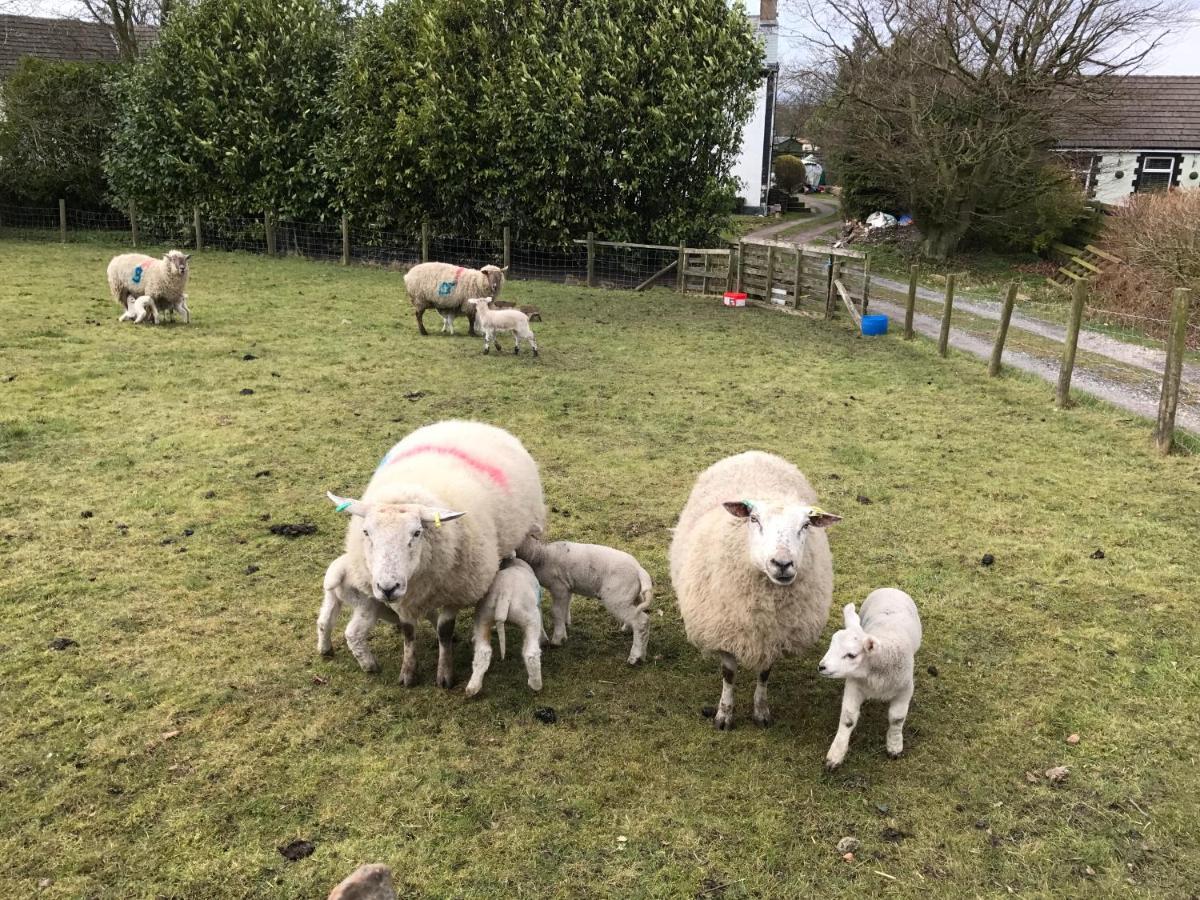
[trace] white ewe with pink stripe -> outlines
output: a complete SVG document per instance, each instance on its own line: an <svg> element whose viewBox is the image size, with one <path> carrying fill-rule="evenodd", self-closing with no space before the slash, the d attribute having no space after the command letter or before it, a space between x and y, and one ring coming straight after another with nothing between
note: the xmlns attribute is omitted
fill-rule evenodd
<svg viewBox="0 0 1200 900"><path fill-rule="evenodd" d="M500 428L478 422L445 421L418 429L396 444L381 461L360 500L329 496L350 517L344 554L332 563L325 576L324 600L318 620L318 651L331 652L330 632L343 601L355 608L346 632L346 643L365 672L379 670L366 638L378 617L397 621L405 640L401 680L407 686L416 681L415 625L422 616L436 621L439 644L438 685L449 688L453 682L451 645L457 611L473 607L486 595L504 557L510 556L532 530L545 528L545 506L537 465L517 438Z"/></svg>

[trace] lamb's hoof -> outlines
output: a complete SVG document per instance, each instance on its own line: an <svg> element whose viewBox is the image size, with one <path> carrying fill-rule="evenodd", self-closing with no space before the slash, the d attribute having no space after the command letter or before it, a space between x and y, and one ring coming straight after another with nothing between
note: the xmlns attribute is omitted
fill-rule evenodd
<svg viewBox="0 0 1200 900"><path fill-rule="evenodd" d="M360 664L362 671L368 674L376 674L382 669L377 661L372 661L370 662Z"/></svg>
<svg viewBox="0 0 1200 900"><path fill-rule="evenodd" d="M550 646L557 648L561 647L565 644L566 640L566 636L560 637L555 636L549 639Z"/></svg>
<svg viewBox="0 0 1200 900"><path fill-rule="evenodd" d="M417 683L417 675L416 671L405 673L401 673L400 682L404 687L409 688L414 687Z"/></svg>
<svg viewBox="0 0 1200 900"><path fill-rule="evenodd" d="M453 686L453 680L451 676L447 676L439 675L436 682L438 687L445 689L451 689Z"/></svg>
<svg viewBox="0 0 1200 900"><path fill-rule="evenodd" d="M826 771L831 772L835 771L841 764L842 760L834 760L827 757L824 763L824 767Z"/></svg>
<svg viewBox="0 0 1200 900"><path fill-rule="evenodd" d="M482 691L482 684L476 685L468 683L464 691L466 698L474 698Z"/></svg>
<svg viewBox="0 0 1200 900"><path fill-rule="evenodd" d="M519 355L519 347L514 347L513 354L515 355Z"/></svg>
<svg viewBox="0 0 1200 900"><path fill-rule="evenodd" d="M903 755L903 750L897 751L888 750L887 753L888 758L894 760L898 759Z"/></svg>
<svg viewBox="0 0 1200 900"><path fill-rule="evenodd" d="M537 349L533 349L532 354L534 357L538 357L539 353Z"/></svg>
<svg viewBox="0 0 1200 900"><path fill-rule="evenodd" d="M328 658L334 656L334 651L332 646L324 648L319 648L319 654L323 657Z"/></svg>
<svg viewBox="0 0 1200 900"><path fill-rule="evenodd" d="M639 666L644 662L644 657L640 656L630 656L627 661L628 665L635 667Z"/></svg>
<svg viewBox="0 0 1200 900"><path fill-rule="evenodd" d="M531 680L527 682L529 687L533 692L540 692L543 686L541 681L535 682Z"/></svg>
<svg viewBox="0 0 1200 900"><path fill-rule="evenodd" d="M733 729L734 725L732 713L719 710L713 720L714 728L721 731L728 731Z"/></svg>
<svg viewBox="0 0 1200 900"><path fill-rule="evenodd" d="M489 355L490 351L490 348L485 348L483 351L483 355Z"/></svg>
<svg viewBox="0 0 1200 900"><path fill-rule="evenodd" d="M773 723L773 719L769 712L761 715L757 713L752 714L752 719L754 723L761 727L766 728L770 727Z"/></svg>

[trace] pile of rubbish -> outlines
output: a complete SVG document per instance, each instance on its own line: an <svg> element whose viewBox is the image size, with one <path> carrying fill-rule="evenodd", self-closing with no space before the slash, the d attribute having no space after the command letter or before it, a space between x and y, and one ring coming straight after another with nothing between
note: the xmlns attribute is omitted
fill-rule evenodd
<svg viewBox="0 0 1200 900"><path fill-rule="evenodd" d="M834 247L842 247L855 243L878 243L894 241L901 235L903 229L909 229L913 222L912 217L906 214L899 217L878 210L863 221L847 221L844 225L839 239L834 243Z"/></svg>

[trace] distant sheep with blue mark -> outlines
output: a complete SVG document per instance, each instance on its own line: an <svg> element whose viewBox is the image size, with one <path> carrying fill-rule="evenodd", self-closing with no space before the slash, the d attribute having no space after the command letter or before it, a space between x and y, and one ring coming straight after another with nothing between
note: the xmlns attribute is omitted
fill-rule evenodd
<svg viewBox="0 0 1200 900"><path fill-rule="evenodd" d="M443 318L443 331L453 333L453 320L456 315L465 314L469 321L469 334L475 336L475 308L466 302L469 298L484 297L496 298L500 293L507 268L502 269L489 264L479 269L472 269L441 262L428 262L416 265L404 275L405 287L414 309L420 334L428 335L422 320L424 312L431 308L436 309Z"/></svg>

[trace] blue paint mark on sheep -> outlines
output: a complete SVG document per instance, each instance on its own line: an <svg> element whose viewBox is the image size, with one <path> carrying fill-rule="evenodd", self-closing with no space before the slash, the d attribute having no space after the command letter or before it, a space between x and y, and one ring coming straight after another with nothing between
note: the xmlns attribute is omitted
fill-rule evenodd
<svg viewBox="0 0 1200 900"><path fill-rule="evenodd" d="M137 266L133 271L131 280L133 284L139 284L141 280L143 272L143 268L141 266Z"/></svg>
<svg viewBox="0 0 1200 900"><path fill-rule="evenodd" d="M456 285L456 282L450 281L444 281L439 285L438 292L439 296L446 296L452 293Z"/></svg>

